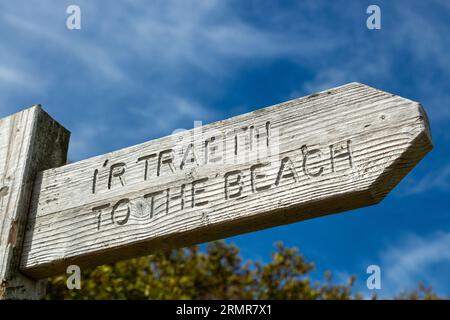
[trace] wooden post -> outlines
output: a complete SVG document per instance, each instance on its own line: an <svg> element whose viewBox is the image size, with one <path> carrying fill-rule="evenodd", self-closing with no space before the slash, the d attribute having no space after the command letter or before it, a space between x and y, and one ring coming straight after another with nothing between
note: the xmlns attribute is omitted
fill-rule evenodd
<svg viewBox="0 0 450 320"><path fill-rule="evenodd" d="M54 120L38 105L0 120L0 282L0 299L40 299L45 293L46 280L36 281L25 276L18 269L23 239L28 216L30 202L35 176L38 171L55 167L65 164L70 133Z"/></svg>

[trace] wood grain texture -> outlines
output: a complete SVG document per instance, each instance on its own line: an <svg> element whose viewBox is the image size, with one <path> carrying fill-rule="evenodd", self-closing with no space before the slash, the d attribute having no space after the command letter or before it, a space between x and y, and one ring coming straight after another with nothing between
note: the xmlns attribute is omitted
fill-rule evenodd
<svg viewBox="0 0 450 320"><path fill-rule="evenodd" d="M21 274L18 270L24 231L27 219L34 180L37 172L43 170L60 165L65 164L69 136L69 132L52 119L38 106L33 107L0 120L0 255L0 299L38 299L43 295L45 288L44 283L31 280Z"/></svg>
<svg viewBox="0 0 450 320"><path fill-rule="evenodd" d="M351 83L346 85L183 132L110 153L42 172L37 178L30 214L30 220L23 247L21 270L31 277L40 278L63 272L67 265L92 266L151 253L155 251L194 244L370 205L377 203L432 149L429 125L423 108L416 102L357 83Z"/></svg>

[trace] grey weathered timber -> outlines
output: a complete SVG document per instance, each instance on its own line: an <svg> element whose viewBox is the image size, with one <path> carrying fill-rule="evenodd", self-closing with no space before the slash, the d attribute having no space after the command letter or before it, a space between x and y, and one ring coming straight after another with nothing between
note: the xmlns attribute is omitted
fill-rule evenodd
<svg viewBox="0 0 450 320"><path fill-rule="evenodd" d="M20 268L26 275L37 279L63 272L68 265L92 266L147 254L155 251L185 246L370 205L378 203L432 148L429 125L423 108L416 102L357 83L351 83L346 85L200 127L92 158L41 172L37 177L23 249Z"/></svg>
<svg viewBox="0 0 450 320"><path fill-rule="evenodd" d="M69 132L51 118L39 106L35 106L0 120L0 255L0 299L38 299L45 293L45 281L35 281L21 274L18 269L24 232L27 219L34 180L37 172L60 165L65 164L69 137Z"/></svg>

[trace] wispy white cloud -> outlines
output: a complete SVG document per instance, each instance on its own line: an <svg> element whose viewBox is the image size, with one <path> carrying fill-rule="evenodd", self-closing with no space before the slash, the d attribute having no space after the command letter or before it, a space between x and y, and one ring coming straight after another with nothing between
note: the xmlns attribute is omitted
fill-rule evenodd
<svg viewBox="0 0 450 320"><path fill-rule="evenodd" d="M73 131L71 135L70 141L71 153L69 156L69 161L73 161L78 159L72 159L71 156L74 155L78 158L84 158L89 155L93 155L98 153L98 147L94 141L100 141L109 135L108 134L109 131L107 126L103 123L97 121L96 125L92 125L89 123L82 123L78 125Z"/></svg>
<svg viewBox="0 0 450 320"><path fill-rule="evenodd" d="M9 95L14 94L21 94L24 92L35 94L40 94L46 90L49 84L47 79L42 79L36 74L27 72L17 67L13 67L9 65L5 65L0 62L0 112L4 117L16 111L9 101ZM34 103L30 103L31 106Z"/></svg>
<svg viewBox="0 0 450 320"><path fill-rule="evenodd" d="M327 51L317 55L317 63L312 62L315 73L312 79L303 83L300 88L290 95L303 95L339 85L352 81L359 81L384 84L386 88L396 90L401 82L407 81L410 94L423 103L433 122L449 121L450 115L450 107L448 103L450 99L448 82L437 79L444 75L450 75L450 60L447 55L450 50L450 39L447 35L448 31L448 20L441 18L433 18L432 12L444 14L445 10L450 13L447 3L440 1L431 1L427 3L412 3L405 1L389 2L389 5L380 4L384 19L392 19L389 26L383 22L382 30L369 33L360 24L363 20L356 14L349 16L346 25L355 27L358 31L342 33L345 27L334 31L339 35L328 41L345 43L347 50L347 56L341 56L334 51L329 56ZM409 68L402 70L410 73L408 80L402 79L397 68L409 60ZM354 4L348 4L349 12L356 13ZM336 2L336 7L343 4Z"/></svg>
<svg viewBox="0 0 450 320"><path fill-rule="evenodd" d="M152 124L157 130L166 132L169 130L175 130L174 125L184 119L190 119L193 121L199 121L204 122L214 116L214 111L202 105L196 101L180 96L174 94L173 96L160 96L158 99L158 105L154 105L150 104L146 105L133 106L129 108L130 112L137 115L143 121ZM143 128L147 133L147 128Z"/></svg>
<svg viewBox="0 0 450 320"><path fill-rule="evenodd" d="M149 1L140 0L106 4L102 2L77 1L82 11L82 30L70 31L65 28L67 2L17 0L3 3L0 12L0 32L3 42L0 46L2 58L0 82L19 87L23 84L34 85L35 99L53 100L49 96L58 96L70 91L70 99L80 106L69 110L75 114L68 120L83 118L87 125L95 126L96 119L91 116L92 108L101 109L111 118L120 107L121 116L133 116L158 113L158 117L152 117L154 131L179 126L184 105L190 105L189 114L202 113L200 120L206 121L218 112L199 94L223 96L228 85L247 64L262 61L275 61L284 59L310 70L313 74L309 80L300 83L290 97L295 97L356 80L395 84L395 68L399 58L394 52L401 48L420 64L431 61L446 74L450 74L450 65L447 55L450 45L446 32L445 22L422 17L415 7L393 4L389 6L397 16L395 27L387 31L378 46L368 46L364 20L365 12L358 13L359 7L351 1L346 2L346 10L342 10L342 1L332 4L307 1L295 4L291 10L283 10L273 2L255 3L251 18L239 11L237 2L213 0L205 1ZM431 77L422 79L411 79L411 84L418 96L424 97L424 105L430 108L432 117L439 120L450 118L450 110L445 103L449 97L444 83L432 84ZM2 105L10 105L16 101L17 92L0 88ZM148 127L140 123L140 118L129 119L129 124L139 132L148 134Z"/></svg>
<svg viewBox="0 0 450 320"><path fill-rule="evenodd" d="M417 194L424 193L431 190L437 190L447 192L450 188L450 163L440 168L436 168L432 171L426 174L417 180L410 178L406 181L405 185L400 192L400 195L412 195Z"/></svg>
<svg viewBox="0 0 450 320"><path fill-rule="evenodd" d="M17 33L26 33L28 37L56 47L61 50L61 54L71 55L80 61L82 66L87 66L94 75L98 71L111 81L123 78L123 72L119 69L118 65L113 62L107 48L102 48L101 46L93 44L87 38L79 38L75 40L69 36L67 29L61 28L55 28L54 23L46 23L41 19L34 20L32 15L37 16L36 12L27 10L23 10L23 15L19 16L8 12L4 13L2 17L5 22ZM58 11L52 10L47 10L46 14L56 15ZM54 17L49 21L55 21ZM46 7L42 6L41 9Z"/></svg>
<svg viewBox="0 0 450 320"><path fill-rule="evenodd" d="M17 69L2 65L0 65L0 82L4 85L12 84L13 85L30 86L30 84L33 85L36 81L36 79L34 79L29 75Z"/></svg>
<svg viewBox="0 0 450 320"><path fill-rule="evenodd" d="M450 251L450 232L437 232L428 236L410 235L404 236L399 242L389 246L380 252L380 256L382 277L382 296L392 296L400 293L401 290L412 290L417 288L419 280L428 286L432 286L434 290L442 295L449 295L448 284L450 281Z"/></svg>

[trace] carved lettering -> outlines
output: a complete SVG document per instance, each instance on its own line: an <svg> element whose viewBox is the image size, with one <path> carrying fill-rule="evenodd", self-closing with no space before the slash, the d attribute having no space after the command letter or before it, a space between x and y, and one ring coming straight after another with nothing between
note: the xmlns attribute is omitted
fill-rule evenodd
<svg viewBox="0 0 450 320"><path fill-rule="evenodd" d="M246 167L226 172L222 175L217 174L198 178L191 182L182 183L177 186L171 186L145 194L137 199L124 198L116 202L112 207L109 203L92 207L96 218L96 228L100 231L106 220L103 217L106 209L110 210L111 218L110 223L114 225L125 225L129 220L130 216L134 215L138 218L147 217L152 220L157 215L166 215L205 206L218 201L237 201L252 194L294 183L301 183L307 179L333 173L344 168L353 168L353 157L351 139L346 141L324 146L301 146L301 153L285 155L280 161L273 158L271 162L259 162L255 164L250 164ZM107 181L107 191L117 185L125 186L125 176L140 176L141 181L149 181L151 176L157 177L163 174L175 173L177 169L182 170L189 164L199 165L193 144L189 144L177 168L173 150L168 149L139 157L135 163L139 165L133 173L129 173L131 169L123 162L117 162L107 167L108 160L104 161L105 171L95 170L92 177L92 192L95 197L100 181ZM258 149L257 143L261 143L266 146L270 145L270 122L266 122L265 128L243 127L240 131L246 133L245 137L249 148ZM218 153L219 145L225 141L213 136L204 141L205 161L203 165L221 160L222 155ZM239 153L238 135L231 135L233 154ZM208 186L219 183L224 187L219 193L209 190ZM155 176L150 173L150 168L156 168Z"/></svg>
<svg viewBox="0 0 450 320"><path fill-rule="evenodd" d="M207 177L192 182L192 186L191 191L192 189L191 198L191 204L192 208L206 205L210 201L206 200L200 202L196 202L196 197L201 194L205 192L205 188L199 187L197 187L197 185L206 183L209 179Z"/></svg>
<svg viewBox="0 0 450 320"><path fill-rule="evenodd" d="M153 158L156 158L156 153L154 153L149 155L143 156L138 158L137 161L138 162L144 161L144 180L147 180L148 178L149 172L148 174L149 168L149 160Z"/></svg>
<svg viewBox="0 0 450 320"><path fill-rule="evenodd" d="M119 163L118 163L111 165L110 170L108 182L108 189L111 189L113 184L113 178L118 178L122 186L125 186L125 181L123 176L125 172L125 163L121 162Z"/></svg>
<svg viewBox="0 0 450 320"><path fill-rule="evenodd" d="M305 146L304 145L301 149L303 156L302 168L306 176L311 177L316 177L320 176L323 172L324 169L322 165L314 172L311 171L311 167L312 167L310 159L316 157L320 160L315 162L321 162L323 154L321 150L319 149L315 149L307 150L309 149Z"/></svg>
<svg viewBox="0 0 450 320"><path fill-rule="evenodd" d="M175 168L173 162L174 158L172 149L168 149L168 150L161 151L159 154L158 166L157 171L157 176L160 176L162 172L162 168L164 164L165 165L170 169L171 173L175 173Z"/></svg>
<svg viewBox="0 0 450 320"><path fill-rule="evenodd" d="M262 185L258 185L258 180L262 180L266 178L266 174L263 173L259 170L269 165L271 163L261 163L259 164L254 165L250 167L251 175L251 184L252 192L254 193L270 189L271 185L270 184Z"/></svg>
<svg viewBox="0 0 450 320"><path fill-rule="evenodd" d="M146 194L143 197L146 199L150 199L150 212L149 214L150 218L153 218L156 213L156 211L155 204L156 200L155 198L159 195L163 194L163 191L156 191L158 192L154 192Z"/></svg>
<svg viewBox="0 0 450 320"><path fill-rule="evenodd" d="M235 198L240 196L242 193L243 186L242 175L242 171L240 170L234 170L236 171L227 172L225 175L225 199ZM236 187L238 188L233 188Z"/></svg>
<svg viewBox="0 0 450 320"><path fill-rule="evenodd" d="M335 172L337 160L342 159L347 159L349 164L349 167L352 168L353 166L352 151L351 144L351 140L347 140L346 143L346 148L341 145L332 144L329 148L330 150L330 157L332 172Z"/></svg>
<svg viewBox="0 0 450 320"><path fill-rule="evenodd" d="M294 180L294 182L298 182L298 176L295 167L293 163L289 157L284 157L281 161L280 169L279 170L275 184L277 187L280 183L282 179L286 179L290 178ZM289 171L286 174L285 171Z"/></svg>
<svg viewBox="0 0 450 320"><path fill-rule="evenodd" d="M196 166L200 165L196 155L194 146L191 142L191 144L189 144L185 152L182 160L180 164L180 169L183 170L187 164L193 164Z"/></svg>
<svg viewBox="0 0 450 320"><path fill-rule="evenodd" d="M109 202L108 204L106 204L94 207L92 210L96 215L97 217L97 230L100 230L102 219L101 220L102 211L110 206Z"/></svg>
<svg viewBox="0 0 450 320"><path fill-rule="evenodd" d="M130 216L130 212L131 212L129 204L130 200L126 198L118 201L113 207L111 213L111 220L113 224L115 223L119 225L123 225L126 224ZM118 215L118 213L122 213L125 208L125 213L124 217L121 218L123 219L117 219L116 215Z"/></svg>
<svg viewBox="0 0 450 320"><path fill-rule="evenodd" d="M224 151L220 148L221 146L220 140L213 136L205 141L205 164L212 163L220 162L223 158L223 157L220 153L220 151Z"/></svg>

